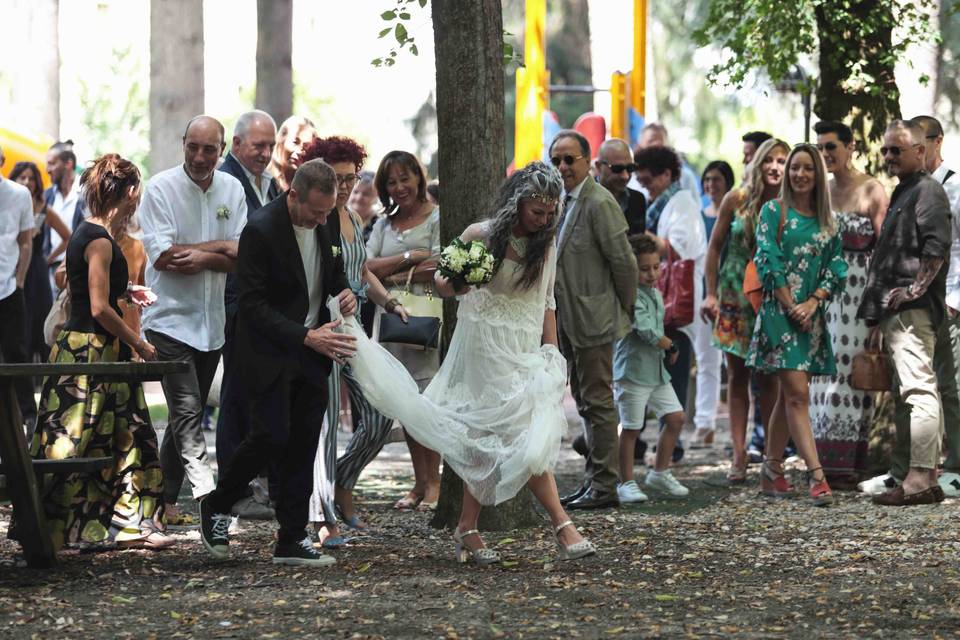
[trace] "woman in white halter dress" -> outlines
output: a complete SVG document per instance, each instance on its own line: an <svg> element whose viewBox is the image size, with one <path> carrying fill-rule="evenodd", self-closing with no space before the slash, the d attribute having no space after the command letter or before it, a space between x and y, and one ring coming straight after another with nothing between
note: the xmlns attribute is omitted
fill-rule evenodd
<svg viewBox="0 0 960 640"><path fill-rule="evenodd" d="M581 537L560 504L553 472L566 424L561 402L566 384L566 364L557 347L555 308L553 293L556 260L555 239L561 180L555 169L537 161L514 173L503 185L492 219L468 227L461 239L483 241L497 261L497 270L490 284L457 292L449 281L437 276L437 290L442 296L460 295L458 322L447 354L436 376L422 395L404 367L381 347L368 339L356 322L349 318L342 327L357 339L357 351L349 363L369 402L384 414L400 421L418 441L442 454L444 460L464 481L463 510L454 536L458 560L487 564L499 561L499 554L485 548L476 527L481 505L498 504L514 496L526 483L547 511L555 529L560 558L573 559L596 553L592 544Z"/></svg>

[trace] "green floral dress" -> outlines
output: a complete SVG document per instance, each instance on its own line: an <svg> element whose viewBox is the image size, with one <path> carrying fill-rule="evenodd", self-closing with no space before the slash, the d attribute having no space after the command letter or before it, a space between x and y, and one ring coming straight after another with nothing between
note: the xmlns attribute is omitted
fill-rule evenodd
<svg viewBox="0 0 960 640"><path fill-rule="evenodd" d="M745 216L736 211L730 226L727 250L718 274L717 293L719 312L713 331L712 344L721 350L743 359L747 357L757 314L743 292L743 281L746 267L753 255L753 239L749 237L745 225Z"/></svg>
<svg viewBox="0 0 960 640"><path fill-rule="evenodd" d="M822 307L816 312L810 332L801 332L799 325L790 319L772 292L779 287L789 287L796 303L806 301L818 288L827 291L832 301L842 291L847 271L839 233L821 229L817 218L804 216L792 208L788 209L780 244L777 237L781 214L779 204L774 200L762 207L757 232L757 250L754 260L764 289L763 300L750 346L747 365L767 373L779 370L799 370L815 375L836 375L836 365Z"/></svg>

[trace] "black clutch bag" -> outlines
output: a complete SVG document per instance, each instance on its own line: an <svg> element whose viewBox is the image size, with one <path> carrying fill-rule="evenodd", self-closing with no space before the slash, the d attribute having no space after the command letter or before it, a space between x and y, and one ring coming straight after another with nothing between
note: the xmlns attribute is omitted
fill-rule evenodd
<svg viewBox="0 0 960 640"><path fill-rule="evenodd" d="M428 349L437 349L439 345L440 332L442 324L439 318L427 316L411 316L406 324L397 314L384 313L380 316L379 333L379 342L401 344Z"/></svg>

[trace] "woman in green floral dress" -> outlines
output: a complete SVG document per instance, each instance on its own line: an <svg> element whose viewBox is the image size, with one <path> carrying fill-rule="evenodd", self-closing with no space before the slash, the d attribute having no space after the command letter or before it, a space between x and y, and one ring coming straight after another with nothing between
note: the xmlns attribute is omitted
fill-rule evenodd
<svg viewBox="0 0 960 640"><path fill-rule="evenodd" d="M787 160L787 178L784 182L781 199L766 204L761 211L757 234L757 250L754 260L765 292L750 347L747 364L763 372L776 373L780 381L780 392L770 425L766 445L767 458L761 475L763 493L780 497L793 491L783 476L782 463L777 457L787 443L788 435L782 427L784 416L794 443L806 463L811 480L810 495L816 505L832 503L832 495L820 465L809 417L809 385L810 375L835 375L836 367L823 312L828 302L842 292L847 269L842 252L841 241L831 206L824 162L818 150L808 143L794 148Z"/></svg>
<svg viewBox="0 0 960 640"><path fill-rule="evenodd" d="M160 531L163 506L162 478L156 437L140 383L107 382L87 375L50 376L44 379L37 430L30 450L35 459L63 459L75 457L112 457L113 465L99 472L46 476L40 494L53 544L58 549L67 544L96 544L113 541L120 547L163 549L174 541ZM135 165L113 153L99 158L80 178L91 215L75 229L66 252L66 267L71 296L71 313L50 354L52 363L105 362L130 359L131 347L145 360L156 360L156 350L127 326L121 318L118 300L122 295L143 306L150 303L144 291L128 292L127 264L114 238L129 222L139 201L140 175Z"/></svg>
<svg viewBox="0 0 960 640"><path fill-rule="evenodd" d="M705 269L706 295L700 310L705 320L714 322L713 344L726 354L727 372L727 397L734 457L727 478L731 484L745 483L748 460L746 438L750 401L751 372L745 364L757 314L743 292L744 271L755 250L755 230L759 212L763 204L777 197L781 189L789 146L781 140L769 139L760 145L747 171L747 185L742 189L732 190L724 196L710 240ZM762 415L766 420L773 411L773 400L779 392L775 377L758 373L757 378Z"/></svg>

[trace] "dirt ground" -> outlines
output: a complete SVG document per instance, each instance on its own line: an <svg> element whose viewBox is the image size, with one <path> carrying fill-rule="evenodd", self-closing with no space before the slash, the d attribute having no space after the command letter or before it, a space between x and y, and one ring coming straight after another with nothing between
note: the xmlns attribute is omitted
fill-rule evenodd
<svg viewBox="0 0 960 640"><path fill-rule="evenodd" d="M772 501L758 495L756 466L746 487L732 490L721 485L726 467L722 441L712 449L691 451L675 472L692 490L688 500L667 500L651 492L651 501L642 507L573 513L579 528L599 547L599 556L572 563L559 563L547 526L523 531L486 533L485 540L504 554L502 565L484 568L455 565L450 532L429 527L429 514L392 511L391 505L412 480L404 445L392 443L362 477L358 492L361 507L372 528L335 553L337 565L319 570L270 565L273 523L240 522L241 532L231 540L232 560L218 564L208 560L195 531L181 534L176 548L159 553L134 551L90 553L64 552L60 568L40 572L21 567L18 547L4 538L10 512L0 507L0 637L33 638L394 638L831 637L956 637L960 632L960 500L950 500L938 506L885 510L852 493L838 493L838 505L817 510L803 498ZM561 493L577 484L582 461L565 444L558 475Z"/></svg>

